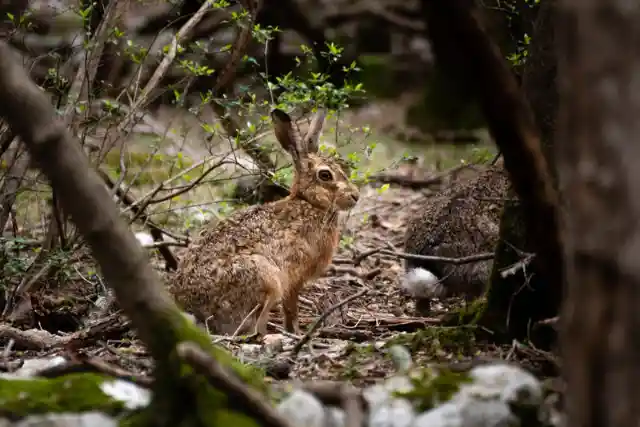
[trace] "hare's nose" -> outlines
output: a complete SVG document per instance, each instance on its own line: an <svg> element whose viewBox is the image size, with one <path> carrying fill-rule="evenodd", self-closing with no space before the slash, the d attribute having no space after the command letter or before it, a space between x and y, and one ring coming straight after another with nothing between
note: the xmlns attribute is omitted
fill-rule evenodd
<svg viewBox="0 0 640 427"><path fill-rule="evenodd" d="M359 194L357 193L352 193L351 196L352 200L356 203L358 202L359 198Z"/></svg>

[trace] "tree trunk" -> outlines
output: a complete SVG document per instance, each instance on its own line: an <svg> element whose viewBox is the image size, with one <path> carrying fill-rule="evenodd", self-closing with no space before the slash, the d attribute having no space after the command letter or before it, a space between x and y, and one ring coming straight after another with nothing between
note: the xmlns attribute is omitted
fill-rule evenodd
<svg viewBox="0 0 640 427"><path fill-rule="evenodd" d="M559 83L561 104L558 118L559 128L555 151L559 168L559 181L565 200L563 223L567 242L565 254L567 297L562 313L561 341L565 363L564 371L567 381L567 425L574 427L640 425L640 407L637 403L640 387L640 310L640 205L637 198L640 193L640 124L640 98L638 94L638 68L640 64L640 7L636 4L609 0L593 1L564 0L559 3L557 27Z"/></svg>
<svg viewBox="0 0 640 427"><path fill-rule="evenodd" d="M535 252L533 239L528 235L521 203L507 202L505 206L501 222L500 239L497 248L487 305L482 322L485 326L507 339L532 339L538 346L549 348L555 340L555 332L551 327L532 328L537 321L557 316L562 296L561 284L557 282L551 285L548 277L541 273L538 260L534 260L523 269L519 269L513 274L503 277L501 271L519 262L523 256L513 248L529 253ZM556 77L557 59L555 53L553 20L556 0L547 0L542 3L535 19L532 39L522 77L523 88L532 108L541 139L543 151L549 165L549 176L556 189L557 185L554 160L552 155L553 135L558 104L556 85ZM512 193L507 196L511 199L515 194Z"/></svg>
<svg viewBox="0 0 640 427"><path fill-rule="evenodd" d="M476 93L493 137L504 157L504 162L524 214L523 231L536 255L533 262L539 280L536 284L535 292L531 292L531 283L520 281L515 298L513 288L492 287L489 294L490 307L486 310L483 322L488 323L491 329L504 329L511 335L525 336L530 322L546 317L558 304L563 276L561 258L562 250L557 221L557 196L552 184L532 111L503 55L487 34L477 18L477 11L472 0L425 0L421 3L426 14L427 27L437 59L454 76L469 85Z"/></svg>

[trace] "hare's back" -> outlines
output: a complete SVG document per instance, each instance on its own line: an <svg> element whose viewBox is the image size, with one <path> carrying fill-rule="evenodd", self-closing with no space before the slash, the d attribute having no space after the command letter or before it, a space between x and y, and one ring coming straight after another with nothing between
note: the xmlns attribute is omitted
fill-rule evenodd
<svg viewBox="0 0 640 427"><path fill-rule="evenodd" d="M200 258L226 258L238 254L250 254L262 252L263 247L268 245L275 240L283 238L286 230L276 212L267 205L256 205L236 212L225 219L208 228L204 229L193 243L191 253Z"/></svg>
<svg viewBox="0 0 640 427"><path fill-rule="evenodd" d="M413 253L456 257L470 255L493 246L498 236L498 227L505 196L509 184L505 171L491 167L474 178L454 186L427 200L420 211L410 218L405 237L405 251Z"/></svg>

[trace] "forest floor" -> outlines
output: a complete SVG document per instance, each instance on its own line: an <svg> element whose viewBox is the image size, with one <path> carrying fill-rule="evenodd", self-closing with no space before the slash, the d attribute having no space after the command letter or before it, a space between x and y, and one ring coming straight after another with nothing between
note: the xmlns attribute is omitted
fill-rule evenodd
<svg viewBox="0 0 640 427"><path fill-rule="evenodd" d="M295 348L302 338L283 333L280 312L273 311L270 327L272 334L263 343L253 344L214 338L243 361L265 366L270 381L293 379L307 380L318 379L348 380L358 385L365 385L387 377L392 371L388 349L390 344L404 344L417 364L463 362L481 359L500 359L519 363L535 372L545 371L554 358L521 343L500 347L477 340L474 327L451 327L443 324L443 316L452 310L460 308L461 302L456 300L441 301L432 305L432 313L426 318L415 313L414 302L401 292L399 282L403 269L402 258L389 252L401 252L407 218L428 199L431 190L417 191L393 185L383 191L380 185L363 187L361 200L348 217L339 250L325 276L307 286L300 299L300 322L302 331L306 331L323 313L327 317L299 350ZM116 313L97 315L89 314L90 322L83 321L96 305L95 288L87 286L88 278L82 277L76 289L83 289L71 298L47 289L31 295L26 314L12 324L0 323L0 339L5 345L10 337L12 346L4 346L0 369L13 370L26 359L60 356L90 370L99 370L148 382L152 367L152 361L131 330L126 319ZM440 173L439 187L450 185L454 179L465 179L465 174ZM333 306L349 298L348 302L335 310ZM471 174L482 166L466 168Z"/></svg>

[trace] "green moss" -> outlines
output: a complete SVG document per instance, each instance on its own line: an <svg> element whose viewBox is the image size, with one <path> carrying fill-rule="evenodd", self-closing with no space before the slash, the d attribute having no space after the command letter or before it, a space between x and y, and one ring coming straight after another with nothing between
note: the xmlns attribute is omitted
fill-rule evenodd
<svg viewBox="0 0 640 427"><path fill-rule="evenodd" d="M209 352L222 366L229 369L247 384L261 393L267 393L267 386L264 382L264 372L259 368L241 363L225 350L212 344L208 335L185 318L179 311L167 313L161 324L156 327L165 333L156 335L153 345L153 353L158 355L159 349L174 349L166 352L164 357L158 360L154 375L157 380L154 384L154 398L149 408L127 421L129 425L151 425L192 426L232 425L240 427L257 427L257 423L243 414L244 408L234 401L229 401L224 393L210 385L206 378L196 373L193 368L181 360L175 350L176 342L192 342ZM183 395L182 399L175 398Z"/></svg>
<svg viewBox="0 0 640 427"><path fill-rule="evenodd" d="M113 398L102 391L100 385L106 381L112 381L113 379L102 375L90 373L78 373L51 379L38 378L30 379L0 379L0 414L4 417L15 419L30 415L50 413L99 411L114 416L122 414L125 410L124 403Z"/></svg>
<svg viewBox="0 0 640 427"><path fill-rule="evenodd" d="M439 351L443 350L450 353L461 354L472 354L475 342L475 335L473 327L458 326L452 327L439 326L425 328L414 333L398 335L386 343L385 348L395 344L404 345L412 352L422 351L428 354L435 354Z"/></svg>
<svg viewBox="0 0 640 427"><path fill-rule="evenodd" d="M477 298L477 299L454 310L444 319L444 323L448 326L476 325L483 314L486 307L486 298Z"/></svg>
<svg viewBox="0 0 640 427"><path fill-rule="evenodd" d="M398 391L394 393L397 397L407 398L420 412L428 411L441 403L450 400L453 395L459 390L462 384L471 382L471 379L466 372L457 373L446 369L439 370L436 372L430 368L420 368L410 374L410 380L413 386L412 391L402 392Z"/></svg>

